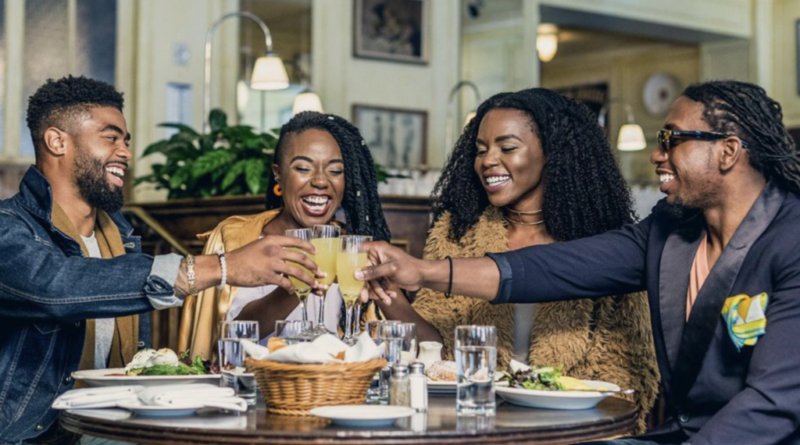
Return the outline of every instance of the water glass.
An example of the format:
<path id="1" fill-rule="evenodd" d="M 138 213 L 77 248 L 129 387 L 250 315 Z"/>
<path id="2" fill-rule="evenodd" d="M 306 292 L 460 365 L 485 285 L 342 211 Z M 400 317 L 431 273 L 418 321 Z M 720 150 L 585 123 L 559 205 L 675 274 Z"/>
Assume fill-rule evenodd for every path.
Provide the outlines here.
<path id="1" fill-rule="evenodd" d="M 321 284 L 328 286 L 332 285 L 336 277 L 336 264 L 339 247 L 340 227 L 333 225 L 314 225 L 312 228 L 312 235 L 311 242 L 314 246 L 317 252 L 313 258 L 320 270 L 328 275 L 324 278 L 316 280 Z M 315 337 L 325 334 L 332 333 L 325 327 L 325 300 L 326 294 L 319 296 L 320 302 L 316 325 L 311 332 Z"/>
<path id="2" fill-rule="evenodd" d="M 388 404 L 388 399 L 389 379 L 391 371 L 389 363 L 385 367 L 376 373 L 367 392 L 366 402 L 369 404 Z M 365 330 L 378 347 L 385 346 L 382 354 L 382 358 L 386 359 L 386 352 L 384 336 L 386 335 L 384 332 L 388 326 L 401 323 L 399 321 L 391 320 L 371 320 L 366 323 Z"/>
<path id="3" fill-rule="evenodd" d="M 495 415 L 496 409 L 494 379 L 497 357 L 496 343 L 497 339 L 495 326 L 457 326 L 455 333 L 455 355 L 457 367 L 457 415 Z"/>
<path id="4" fill-rule="evenodd" d="M 306 342 L 313 339 L 307 334 L 312 328 L 312 324 L 310 321 L 296 320 L 280 320 L 276 322 L 275 335 L 279 338 L 283 339 L 286 343 L 290 345 L 302 342 Z"/>
<path id="5" fill-rule="evenodd" d="M 416 359 L 417 349 L 417 336 L 416 325 L 413 323 L 395 323 L 384 326 L 381 334 L 386 347 L 386 358 L 390 365 L 403 365 L 408 366 Z"/>
<path id="6" fill-rule="evenodd" d="M 254 321 L 238 321 L 220 321 L 220 340 L 218 341 L 220 369 L 222 373 L 221 386 L 228 386 L 234 388 L 236 394 L 246 400 L 249 405 L 254 405 L 256 401 L 256 383 L 253 375 L 244 373 L 245 362 L 245 354 L 239 340 L 245 339 L 256 343 L 260 340 L 258 322 Z"/>

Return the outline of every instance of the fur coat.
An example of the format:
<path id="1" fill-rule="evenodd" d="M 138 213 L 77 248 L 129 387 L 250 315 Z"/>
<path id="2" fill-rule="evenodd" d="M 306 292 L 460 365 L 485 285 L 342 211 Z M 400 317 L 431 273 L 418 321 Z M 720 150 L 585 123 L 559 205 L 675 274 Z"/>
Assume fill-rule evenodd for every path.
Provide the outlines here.
<path id="1" fill-rule="evenodd" d="M 534 316 L 529 354 L 529 364 L 554 366 L 563 365 L 563 374 L 574 377 L 612 382 L 623 388 L 632 388 L 636 390 L 633 400 L 639 406 L 639 422 L 636 434 L 645 430 L 645 417 L 653 405 L 659 389 L 659 376 L 653 342 L 647 297 L 642 293 L 605 297 L 595 300 L 585 299 L 573 301 L 540 304 Z M 485 301 L 454 295 L 446 299 L 443 293 L 422 289 L 413 304 L 414 309 L 440 332 L 444 340 L 446 356 L 452 361 L 455 326 L 471 324 L 496 326 L 498 337 L 498 368 L 505 369 L 513 356 L 514 318 L 514 305 L 493 305 Z M 500 212 L 494 208 L 489 208 L 457 244 L 449 240 L 450 214 L 445 214 L 435 223 L 426 242 L 425 257 L 429 259 L 442 259 L 449 255 L 453 257 L 479 257 L 488 252 L 496 253 L 508 250 L 508 233 Z"/>

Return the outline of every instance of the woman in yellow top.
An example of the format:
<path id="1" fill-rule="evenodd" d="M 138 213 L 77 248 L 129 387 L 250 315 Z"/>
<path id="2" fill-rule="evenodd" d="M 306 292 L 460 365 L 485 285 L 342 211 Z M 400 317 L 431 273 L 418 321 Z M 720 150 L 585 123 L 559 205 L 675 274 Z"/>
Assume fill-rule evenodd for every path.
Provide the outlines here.
<path id="1" fill-rule="evenodd" d="M 373 161 L 368 148 L 357 128 L 338 116 L 313 112 L 303 112 L 295 116 L 282 127 L 270 174 L 266 199 L 267 211 L 253 216 L 232 216 L 221 223 L 211 232 L 200 236 L 206 239 L 205 253 L 213 253 L 219 250 L 229 251 L 265 235 L 277 234 L 283 235 L 287 229 L 309 228 L 317 224 L 331 224 L 339 207 L 344 210 L 348 233 L 372 236 L 376 240 L 390 240 L 390 233 L 382 212 L 377 191 L 377 182 Z M 191 349 L 191 357 L 200 354 L 208 358 L 216 355 L 216 336 L 219 321 L 234 318 L 260 321 L 260 336 L 265 337 L 274 330 L 276 320 L 286 319 L 298 307 L 298 299 L 279 288 L 272 286 L 248 289 L 227 286 L 221 290 L 211 288 L 184 302 L 178 350 Z M 333 285 L 325 301 L 326 314 L 333 314 L 333 328 L 338 317 L 341 297 Z"/>
<path id="2" fill-rule="evenodd" d="M 426 243 L 425 256 L 430 259 L 483 256 L 486 252 L 500 252 L 585 237 L 616 229 L 635 220 L 630 194 L 598 122 L 584 105 L 546 89 L 538 88 L 495 95 L 479 106 L 476 117 L 465 127 L 434 191 L 434 224 Z M 534 305 L 499 305 L 460 296 L 445 297 L 442 293 L 423 289 L 412 305 L 402 298 L 394 299 L 390 306 L 379 305 L 387 318 L 416 322 L 420 339 L 443 342 L 445 357 L 452 360 L 455 326 L 468 324 L 495 325 L 498 331 L 498 365 L 505 368 L 512 359 L 535 365 L 562 365 L 565 376 L 607 381 L 636 390 L 635 398 L 640 414 L 639 432 L 644 430 L 644 420 L 657 395 L 659 378 L 651 332 L 647 299 L 641 294 L 610 296 L 595 300 L 582 300 Z"/>

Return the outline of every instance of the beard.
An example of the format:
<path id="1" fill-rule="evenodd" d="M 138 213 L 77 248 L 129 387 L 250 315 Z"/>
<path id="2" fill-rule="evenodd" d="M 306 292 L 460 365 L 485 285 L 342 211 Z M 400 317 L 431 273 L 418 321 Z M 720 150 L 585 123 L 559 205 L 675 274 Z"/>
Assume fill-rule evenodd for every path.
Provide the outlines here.
<path id="1" fill-rule="evenodd" d="M 670 203 L 668 201 L 667 204 L 663 209 L 664 214 L 671 219 L 676 220 L 682 220 L 687 217 L 691 210 L 681 202 Z"/>
<path id="2" fill-rule="evenodd" d="M 107 213 L 111 213 L 119 211 L 122 207 L 124 202 L 123 190 L 119 187 L 112 186 L 108 181 L 104 164 L 99 160 L 89 155 L 84 149 L 77 147 L 75 164 L 76 172 L 76 184 L 81 197 L 91 206 Z"/>

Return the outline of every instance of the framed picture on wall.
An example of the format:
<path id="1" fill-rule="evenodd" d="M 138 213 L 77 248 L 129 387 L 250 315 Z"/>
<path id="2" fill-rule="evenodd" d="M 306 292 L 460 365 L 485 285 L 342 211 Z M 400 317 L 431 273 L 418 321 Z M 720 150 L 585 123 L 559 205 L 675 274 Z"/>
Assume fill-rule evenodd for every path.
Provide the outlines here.
<path id="1" fill-rule="evenodd" d="M 428 0 L 354 0 L 354 46 L 353 53 L 355 57 L 408 63 L 427 64 Z"/>
<path id="2" fill-rule="evenodd" d="M 427 163 L 427 111 L 412 110 L 362 105 L 352 105 L 352 121 L 359 129 L 375 161 L 387 168 L 397 168 L 401 169 L 414 168 Z"/>
<path id="3" fill-rule="evenodd" d="M 795 23 L 795 47 L 796 69 L 796 83 L 797 93 L 800 97 L 800 18 Z"/>

